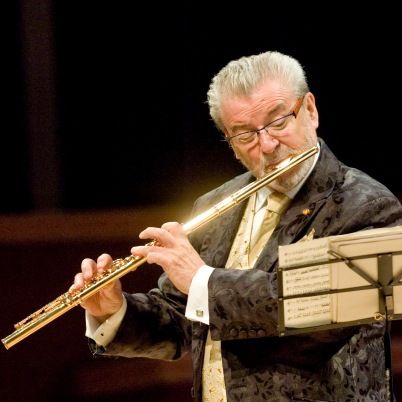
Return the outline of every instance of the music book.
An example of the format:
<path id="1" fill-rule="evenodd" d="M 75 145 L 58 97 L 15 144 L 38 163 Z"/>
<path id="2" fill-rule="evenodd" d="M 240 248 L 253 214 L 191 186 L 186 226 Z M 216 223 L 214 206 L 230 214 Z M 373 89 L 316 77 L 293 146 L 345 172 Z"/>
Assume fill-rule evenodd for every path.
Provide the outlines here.
<path id="1" fill-rule="evenodd" d="M 392 312 L 395 317 L 402 312 L 402 267 L 402 225 L 391 228 L 382 228 L 359 231 L 349 234 L 333 236 L 295 243 L 290 245 L 279 246 L 279 266 L 278 273 L 280 309 L 284 328 L 302 328 L 334 324 L 348 323 L 384 319 L 384 288 L 392 297 Z M 384 255 L 386 264 L 382 264 Z"/>

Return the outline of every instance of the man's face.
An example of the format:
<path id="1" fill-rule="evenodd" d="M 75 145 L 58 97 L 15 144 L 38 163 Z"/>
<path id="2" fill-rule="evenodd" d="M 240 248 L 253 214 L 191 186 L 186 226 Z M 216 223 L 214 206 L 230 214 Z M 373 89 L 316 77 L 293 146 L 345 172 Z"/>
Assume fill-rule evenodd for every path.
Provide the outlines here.
<path id="1" fill-rule="evenodd" d="M 233 137 L 229 141 L 234 151 L 236 156 L 255 177 L 262 177 L 273 166 L 290 156 L 298 154 L 316 145 L 317 141 L 316 129 L 318 125 L 318 114 L 315 104 L 314 96 L 310 93 L 299 99 L 287 88 L 277 81 L 266 81 L 248 97 L 227 98 L 222 101 L 222 118 L 225 128 L 225 136 L 228 138 Z M 310 158 L 274 181 L 270 186 L 279 191 L 287 191 L 294 187 L 304 177 L 312 163 L 312 159 Z"/>

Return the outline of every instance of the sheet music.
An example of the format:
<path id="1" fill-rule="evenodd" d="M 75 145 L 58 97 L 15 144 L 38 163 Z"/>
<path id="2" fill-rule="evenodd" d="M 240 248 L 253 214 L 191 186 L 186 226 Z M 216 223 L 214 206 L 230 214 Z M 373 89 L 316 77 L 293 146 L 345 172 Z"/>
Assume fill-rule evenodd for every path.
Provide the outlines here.
<path id="1" fill-rule="evenodd" d="M 284 307 L 285 323 L 287 327 L 292 327 L 299 328 L 326 324 L 330 324 L 332 320 L 332 312 L 331 295 L 324 295 L 284 300 Z"/>
<path id="2" fill-rule="evenodd" d="M 279 259 L 280 267 L 288 267 L 300 265 L 310 262 L 314 262 L 327 261 L 330 257 L 328 253 L 329 243 L 328 245 L 329 237 L 300 242 L 287 246 L 279 246 L 278 253 L 279 251 Z"/>
<path id="3" fill-rule="evenodd" d="M 286 296 L 297 295 L 331 289 L 330 267 L 327 263 L 326 265 L 321 265 L 308 267 L 299 269 L 285 270 L 283 273 L 283 295 Z"/>
<path id="4" fill-rule="evenodd" d="M 329 324 L 332 320 L 332 310 L 333 306 L 332 297 L 327 294 L 315 296 L 289 299 L 284 301 L 284 309 L 286 326 L 293 327 L 306 327 L 316 325 Z M 325 264 L 303 268 L 284 270 L 282 278 L 283 284 L 283 296 L 291 296 L 329 290 L 331 289 L 331 272 L 329 264 Z M 281 267 L 289 267 L 301 265 L 313 261 L 326 261 L 329 259 L 328 250 L 328 238 L 324 238 L 311 241 L 306 241 L 294 244 L 293 247 L 279 247 L 279 259 Z"/>

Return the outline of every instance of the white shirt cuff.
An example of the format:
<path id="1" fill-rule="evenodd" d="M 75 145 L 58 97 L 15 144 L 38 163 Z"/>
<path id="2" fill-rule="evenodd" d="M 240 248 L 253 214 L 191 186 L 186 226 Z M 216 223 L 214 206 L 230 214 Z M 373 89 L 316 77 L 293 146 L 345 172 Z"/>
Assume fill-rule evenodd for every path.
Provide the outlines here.
<path id="1" fill-rule="evenodd" d="M 201 322 L 205 324 L 209 325 L 209 318 L 208 295 L 208 281 L 210 276 L 214 270 L 214 268 L 204 265 L 197 271 L 192 280 L 189 291 L 187 302 L 185 315 L 189 320 Z"/>
<path id="2" fill-rule="evenodd" d="M 99 323 L 96 318 L 90 315 L 87 311 L 85 312 L 86 326 L 86 331 L 85 335 L 95 341 L 97 345 L 105 347 L 113 340 L 123 319 L 127 309 L 127 302 L 124 296 L 122 306 L 119 311 L 118 311 L 102 323 Z"/>

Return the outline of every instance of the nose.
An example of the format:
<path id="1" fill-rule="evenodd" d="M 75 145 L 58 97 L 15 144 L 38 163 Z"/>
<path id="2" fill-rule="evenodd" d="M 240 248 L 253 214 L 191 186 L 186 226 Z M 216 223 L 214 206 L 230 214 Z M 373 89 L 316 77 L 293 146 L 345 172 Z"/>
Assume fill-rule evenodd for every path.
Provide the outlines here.
<path id="1" fill-rule="evenodd" d="M 262 128 L 264 129 L 259 130 L 258 135 L 260 146 L 263 153 L 268 154 L 273 152 L 279 144 L 279 140 L 271 136 L 266 128 Z"/>

